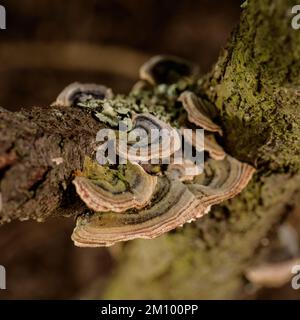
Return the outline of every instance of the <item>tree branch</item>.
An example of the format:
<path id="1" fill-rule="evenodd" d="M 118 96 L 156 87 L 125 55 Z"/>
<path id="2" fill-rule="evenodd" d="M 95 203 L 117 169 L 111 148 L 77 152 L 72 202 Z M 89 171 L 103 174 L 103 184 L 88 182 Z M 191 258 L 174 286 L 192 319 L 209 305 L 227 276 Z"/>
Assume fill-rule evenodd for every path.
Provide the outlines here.
<path id="1" fill-rule="evenodd" d="M 80 109 L 50 107 L 52 108 L 34 108 L 29 111 L 24 110 L 14 113 L 1 109 L 0 114 L 1 123 L 0 130 L 0 162 L 2 209 L 0 215 L 2 223 L 15 219 L 25 220 L 31 218 L 41 221 L 50 215 L 65 214 L 78 214 L 85 208 L 75 193 L 71 182 L 74 171 L 82 167 L 84 155 L 91 155 L 93 151 L 93 143 L 97 131 L 102 126 L 89 115 Z"/>

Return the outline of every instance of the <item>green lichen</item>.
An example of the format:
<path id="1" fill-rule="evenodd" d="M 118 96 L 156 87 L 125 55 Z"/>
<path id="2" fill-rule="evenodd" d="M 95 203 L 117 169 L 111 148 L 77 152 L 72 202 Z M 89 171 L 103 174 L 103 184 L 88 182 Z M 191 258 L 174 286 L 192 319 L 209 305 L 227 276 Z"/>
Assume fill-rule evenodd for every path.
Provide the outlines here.
<path id="1" fill-rule="evenodd" d="M 83 170 L 82 175 L 92 181 L 94 184 L 102 186 L 107 190 L 114 192 L 120 192 L 128 190 L 128 182 L 126 178 L 124 173 L 126 170 L 126 165 L 120 165 L 115 169 L 114 169 L 107 165 L 103 166 L 100 165 L 95 161 L 88 157 L 85 157 Z"/>
<path id="2" fill-rule="evenodd" d="M 195 78 L 184 78 L 173 84 L 160 84 L 156 86 L 149 88 L 131 92 L 129 96 L 135 100 L 138 106 L 137 112 L 149 112 L 153 114 L 165 122 L 170 123 L 173 127 L 178 127 L 181 125 L 182 119 L 185 114 L 182 109 L 180 104 L 177 100 L 181 93 L 186 90 L 190 90 L 195 91 L 197 87 L 197 83 Z"/>
<path id="3" fill-rule="evenodd" d="M 96 118 L 103 123 L 116 129 L 121 121 L 128 126 L 128 130 L 130 130 L 132 114 L 135 113 L 149 113 L 153 114 L 165 122 L 170 123 L 175 127 L 179 127 L 184 118 L 185 113 L 184 113 L 180 103 L 177 101 L 180 94 L 186 90 L 191 90 L 195 91 L 197 87 L 196 79 L 192 78 L 184 78 L 173 84 L 162 84 L 144 89 L 132 91 L 128 96 L 122 95 L 117 95 L 112 99 L 103 99 L 105 100 L 96 99 L 90 96 L 82 96 L 77 106 L 88 110 Z"/>
<path id="4" fill-rule="evenodd" d="M 130 131 L 131 123 L 132 111 L 138 108 L 133 99 L 126 99 L 123 95 L 119 95 L 112 99 L 104 99 L 102 100 L 91 97 L 86 98 L 79 103 L 78 104 L 79 107 L 84 108 L 90 111 L 94 117 L 103 123 L 109 126 L 114 128 L 119 126 L 120 122 L 123 122 L 128 128 Z"/>

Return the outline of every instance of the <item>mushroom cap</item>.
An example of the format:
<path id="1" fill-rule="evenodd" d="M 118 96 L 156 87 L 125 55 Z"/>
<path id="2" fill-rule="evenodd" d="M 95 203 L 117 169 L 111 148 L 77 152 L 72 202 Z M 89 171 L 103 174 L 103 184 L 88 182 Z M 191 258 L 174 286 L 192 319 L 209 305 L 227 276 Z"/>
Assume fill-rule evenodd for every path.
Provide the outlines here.
<path id="1" fill-rule="evenodd" d="M 208 159 L 205 163 L 203 173 L 195 177 L 192 183 L 188 184 L 187 185 L 189 189 L 194 195 L 198 201 L 200 208 L 207 207 L 217 204 L 234 197 L 246 187 L 253 175 L 255 171 L 253 167 L 245 163 L 243 163 L 228 155 L 222 160 Z"/>
<path id="2" fill-rule="evenodd" d="M 133 127 L 128 136 L 128 144 L 117 143 L 117 151 L 118 155 L 125 159 L 136 162 L 148 161 L 155 159 L 163 159 L 169 157 L 181 147 L 181 139 L 180 135 L 176 130 L 166 123 L 160 120 L 154 116 L 148 113 L 135 114 L 132 121 Z M 136 137 L 141 137 L 140 141 L 135 140 Z"/>
<path id="3" fill-rule="evenodd" d="M 192 92 L 188 91 L 184 91 L 180 96 L 178 100 L 182 102 L 182 104 L 188 115 L 188 119 L 189 121 L 206 130 L 212 132 L 216 132 L 222 135 L 223 133 L 221 128 L 211 120 L 211 113 L 198 96 Z"/>
<path id="4" fill-rule="evenodd" d="M 138 211 L 129 210 L 123 213 L 112 212 L 100 213 L 96 213 L 90 216 L 78 216 L 77 225 L 73 232 L 72 239 L 77 246 L 88 247 L 109 246 L 121 241 L 127 241 L 137 238 L 152 239 L 180 226 L 187 222 L 200 217 L 207 213 L 212 205 L 228 199 L 240 192 L 247 184 L 255 169 L 228 156 L 222 161 L 210 160 L 203 173 L 195 177 L 192 183 L 185 184 L 167 173 L 163 176 L 157 178 L 156 188 L 151 200 L 147 206 Z"/>
<path id="5" fill-rule="evenodd" d="M 162 177 L 158 177 L 158 182 L 153 198 L 148 206 L 137 212 L 126 212 L 121 214 L 116 212 L 100 213 L 96 213 L 92 216 L 78 217 L 77 224 L 72 236 L 76 246 L 87 247 L 110 246 L 120 241 L 126 241 L 138 238 L 151 239 L 159 236 L 183 224 L 194 216 L 195 203 L 193 194 L 188 190 L 184 184 L 179 181 L 173 180 L 166 176 Z"/>
<path id="6" fill-rule="evenodd" d="M 86 158 L 84 164 L 83 176 L 76 176 L 73 182 L 76 188 L 76 191 L 80 197 L 91 210 L 106 212 L 112 210 L 116 212 L 121 212 L 131 208 L 141 208 L 147 205 L 150 200 L 155 188 L 157 182 L 157 178 L 146 173 L 141 166 L 129 162 L 125 165 L 122 166 L 121 172 L 101 165 L 87 157 Z"/>
<path id="7" fill-rule="evenodd" d="M 222 160 L 225 158 L 226 154 L 222 147 L 217 143 L 215 138 L 214 135 L 210 134 L 205 134 L 204 137 L 204 150 L 208 152 L 211 158 L 215 159 L 216 160 Z M 193 146 L 194 146 L 196 150 L 200 152 L 203 151 L 203 146 L 200 140 L 200 144 L 198 139 L 196 139 L 195 131 L 193 130 L 187 130 L 181 129 L 181 132 L 186 142 L 187 142 Z"/>
<path id="8" fill-rule="evenodd" d="M 203 171 L 203 165 L 199 165 L 195 164 L 192 160 L 188 159 L 183 159 L 182 163 L 171 163 L 168 167 L 167 171 L 170 175 L 171 176 L 180 180 L 181 181 L 189 181 L 194 179 L 194 177 L 202 173 Z"/>
<path id="9" fill-rule="evenodd" d="M 169 55 L 158 55 L 153 57 L 141 66 L 140 71 L 140 79 L 148 81 L 151 85 L 159 84 L 163 83 L 168 84 L 177 82 L 180 78 L 185 77 L 189 77 L 198 74 L 199 70 L 197 66 L 184 59 L 175 56 Z"/>
<path id="10" fill-rule="evenodd" d="M 83 95 L 90 96 L 94 98 L 102 100 L 103 99 L 110 99 L 114 96 L 111 90 L 105 86 L 96 84 L 84 84 L 76 82 L 67 86 L 58 96 L 56 100 L 52 105 L 55 106 L 65 106 L 69 107 L 76 104 L 80 99 Z"/>

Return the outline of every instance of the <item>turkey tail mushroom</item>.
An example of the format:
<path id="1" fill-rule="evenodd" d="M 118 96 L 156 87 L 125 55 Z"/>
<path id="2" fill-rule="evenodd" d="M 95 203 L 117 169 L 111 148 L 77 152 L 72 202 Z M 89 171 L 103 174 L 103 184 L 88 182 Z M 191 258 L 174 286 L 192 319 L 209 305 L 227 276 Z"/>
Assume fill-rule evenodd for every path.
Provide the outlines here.
<path id="1" fill-rule="evenodd" d="M 96 213 L 90 216 L 82 216 L 78 217 L 77 224 L 72 236 L 75 245 L 83 247 L 87 247 L 110 246 L 120 241 L 126 241 L 138 238 L 151 239 L 159 236 L 179 226 L 192 219 L 195 215 L 194 211 L 196 204 L 193 194 L 188 190 L 184 184 L 179 181 L 173 180 L 166 176 L 158 178 L 157 188 L 149 205 L 140 211 L 130 211 L 122 213 L 111 212 L 105 213 Z"/>
<path id="2" fill-rule="evenodd" d="M 198 206 L 200 217 L 201 215 L 202 207 L 206 208 L 232 198 L 242 191 L 247 186 L 255 171 L 253 167 L 245 163 L 243 163 L 227 155 L 223 160 L 208 159 L 205 163 L 203 173 L 195 177 L 192 183 L 187 185 L 189 189 L 194 195 L 198 201 Z"/>
<path id="3" fill-rule="evenodd" d="M 194 76 L 198 74 L 199 70 L 197 66 L 184 59 L 175 56 L 167 55 L 159 55 L 153 57 L 145 63 L 144 63 L 140 69 L 140 78 L 148 82 L 153 85 L 164 83 L 164 84 L 168 84 L 177 82 L 180 78 Z"/>
<path id="4" fill-rule="evenodd" d="M 196 139 L 196 132 L 193 130 L 187 130 L 181 129 L 181 133 L 182 133 L 185 140 L 193 146 L 194 146 L 197 151 L 202 151 L 204 145 L 204 150 L 208 152 L 211 158 L 212 158 L 216 160 L 222 160 L 225 158 L 226 154 L 222 147 L 217 143 L 215 138 L 214 135 L 210 134 L 205 134 L 204 137 L 204 144 L 202 145 L 201 140 L 199 145 L 199 139 Z"/>
<path id="5" fill-rule="evenodd" d="M 84 96 L 102 100 L 103 99 L 109 99 L 113 98 L 113 94 L 111 89 L 110 89 L 105 86 L 96 84 L 84 84 L 76 82 L 67 86 L 58 96 L 56 100 L 52 105 L 55 106 L 65 106 L 69 107 L 77 104 Z"/>
<path id="6" fill-rule="evenodd" d="M 147 161 L 157 159 L 157 160 L 161 159 L 168 158 L 181 147 L 181 139 L 179 134 L 176 129 L 172 128 L 170 125 L 147 113 L 135 114 L 132 119 L 133 125 L 133 129 L 128 134 L 128 144 L 117 143 L 117 151 L 118 155 L 131 161 L 138 162 Z M 137 138 L 140 138 L 139 142 Z"/>
<path id="7" fill-rule="evenodd" d="M 119 165 L 100 165 L 86 157 L 83 172 L 78 174 L 73 181 L 77 193 L 91 211 L 78 217 L 72 238 L 76 246 L 89 247 L 110 246 L 120 241 L 126 241 L 138 238 L 152 239 L 194 220 L 209 212 L 211 207 L 235 196 L 245 188 L 255 172 L 254 168 L 229 156 L 217 142 L 213 133 L 223 134 L 221 128 L 210 119 L 214 111 L 193 93 L 186 91 L 179 98 L 188 114 L 189 121 L 210 132 L 198 139 L 198 132 L 193 130 L 179 130 L 149 113 L 128 113 L 128 123 L 114 136 Z M 197 67 L 182 59 L 170 56 L 156 56 L 142 66 L 140 70 L 141 86 L 164 83 L 169 84 L 177 81 L 183 77 L 191 77 L 197 73 Z M 72 84 L 59 95 L 56 103 L 62 105 L 72 105 L 89 99 L 89 95 L 100 99 L 112 97 L 111 91 L 104 86 Z M 182 151 L 182 141 L 188 145 L 189 154 L 185 153 L 181 163 L 177 161 Z"/>
<path id="8" fill-rule="evenodd" d="M 86 157 L 84 165 L 84 169 L 82 175 L 75 177 L 73 182 L 76 188 L 76 192 L 89 208 L 95 211 L 100 211 L 105 212 L 109 211 L 122 212 L 130 208 L 141 208 L 147 205 L 154 191 L 157 181 L 157 177 L 147 174 L 139 165 L 128 162 L 124 165 L 120 166 L 122 170 L 117 170 L 111 169 L 105 166 L 101 166 L 97 163 Z"/>
<path id="9" fill-rule="evenodd" d="M 79 216 L 72 237 L 74 243 L 78 246 L 87 247 L 110 246 L 120 241 L 127 241 L 137 238 L 152 239 L 195 219 L 200 217 L 209 212 L 211 206 L 221 202 L 234 196 L 246 186 L 254 171 L 253 168 L 234 159 L 228 156 L 220 166 L 219 161 L 212 160 L 201 175 L 197 176 L 191 184 L 185 184 L 167 174 L 158 178 L 155 191 L 148 205 L 140 210 L 128 210 L 122 213 L 114 212 L 98 212 L 91 215 Z"/>
<path id="10" fill-rule="evenodd" d="M 202 101 L 197 95 L 192 92 L 188 91 L 184 91 L 180 96 L 178 100 L 182 102 L 182 104 L 188 115 L 188 119 L 189 121 L 206 130 L 212 132 L 216 132 L 221 135 L 223 134 L 222 129 L 211 120 L 211 111 L 206 108 Z"/>

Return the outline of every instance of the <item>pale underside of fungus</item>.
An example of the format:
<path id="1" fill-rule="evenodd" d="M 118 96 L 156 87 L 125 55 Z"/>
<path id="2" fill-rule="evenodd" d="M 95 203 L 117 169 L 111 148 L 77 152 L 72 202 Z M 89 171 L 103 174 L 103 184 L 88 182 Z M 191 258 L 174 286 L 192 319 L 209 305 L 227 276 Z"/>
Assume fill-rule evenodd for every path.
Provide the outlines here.
<path id="1" fill-rule="evenodd" d="M 151 159 L 163 159 L 168 157 L 179 149 L 181 145 L 181 139 L 176 129 L 173 128 L 168 124 L 149 114 L 140 113 L 133 116 L 132 119 L 133 129 L 128 134 L 128 144 L 117 144 L 117 151 L 120 156 L 131 161 L 148 161 Z M 171 145 L 172 150 L 168 150 Z"/>
<path id="2" fill-rule="evenodd" d="M 75 177 L 74 182 L 77 193 L 90 210 L 85 214 L 78 217 L 76 226 L 71 236 L 76 246 L 87 247 L 110 246 L 120 241 L 126 241 L 138 238 L 151 239 L 159 236 L 186 223 L 201 217 L 210 211 L 210 207 L 233 197 L 242 191 L 247 185 L 255 171 L 253 167 L 237 160 L 226 154 L 215 138 L 214 134 L 222 134 L 222 129 L 211 120 L 209 110 L 205 110 L 197 96 L 190 92 L 184 92 L 179 99 L 188 115 L 188 120 L 198 127 L 205 130 L 204 145 L 198 143 L 193 134 L 174 128 L 154 115 L 147 113 L 132 113 L 132 126 L 127 132 L 117 135 L 117 139 L 121 139 L 125 133 L 127 148 L 120 146 L 116 150 L 119 158 L 127 158 L 127 163 L 115 166 L 109 165 L 101 165 L 93 160 L 86 158 L 83 171 Z M 198 72 L 196 67 L 182 59 L 169 56 L 156 56 L 142 66 L 140 72 L 141 79 L 150 86 L 155 84 L 175 82 L 181 77 L 194 76 Z M 184 158 L 182 163 L 172 162 L 165 164 L 164 158 L 168 158 L 174 161 L 183 141 L 186 141 L 204 161 L 200 166 L 194 163 L 192 158 Z M 168 137 L 172 148 L 168 148 L 160 136 L 154 137 L 150 144 L 153 153 L 142 152 L 132 149 L 132 141 L 136 142 L 135 138 L 139 135 L 139 148 L 149 147 L 149 133 L 152 129 L 164 129 Z M 73 86 L 71 92 L 76 92 L 76 99 L 80 99 L 77 93 L 85 94 L 82 84 L 78 90 Z M 57 101 L 74 101 L 74 99 L 66 98 L 65 89 Z M 150 158 L 159 160 L 156 164 L 146 163 Z M 191 169 L 187 175 L 187 169 Z"/>

